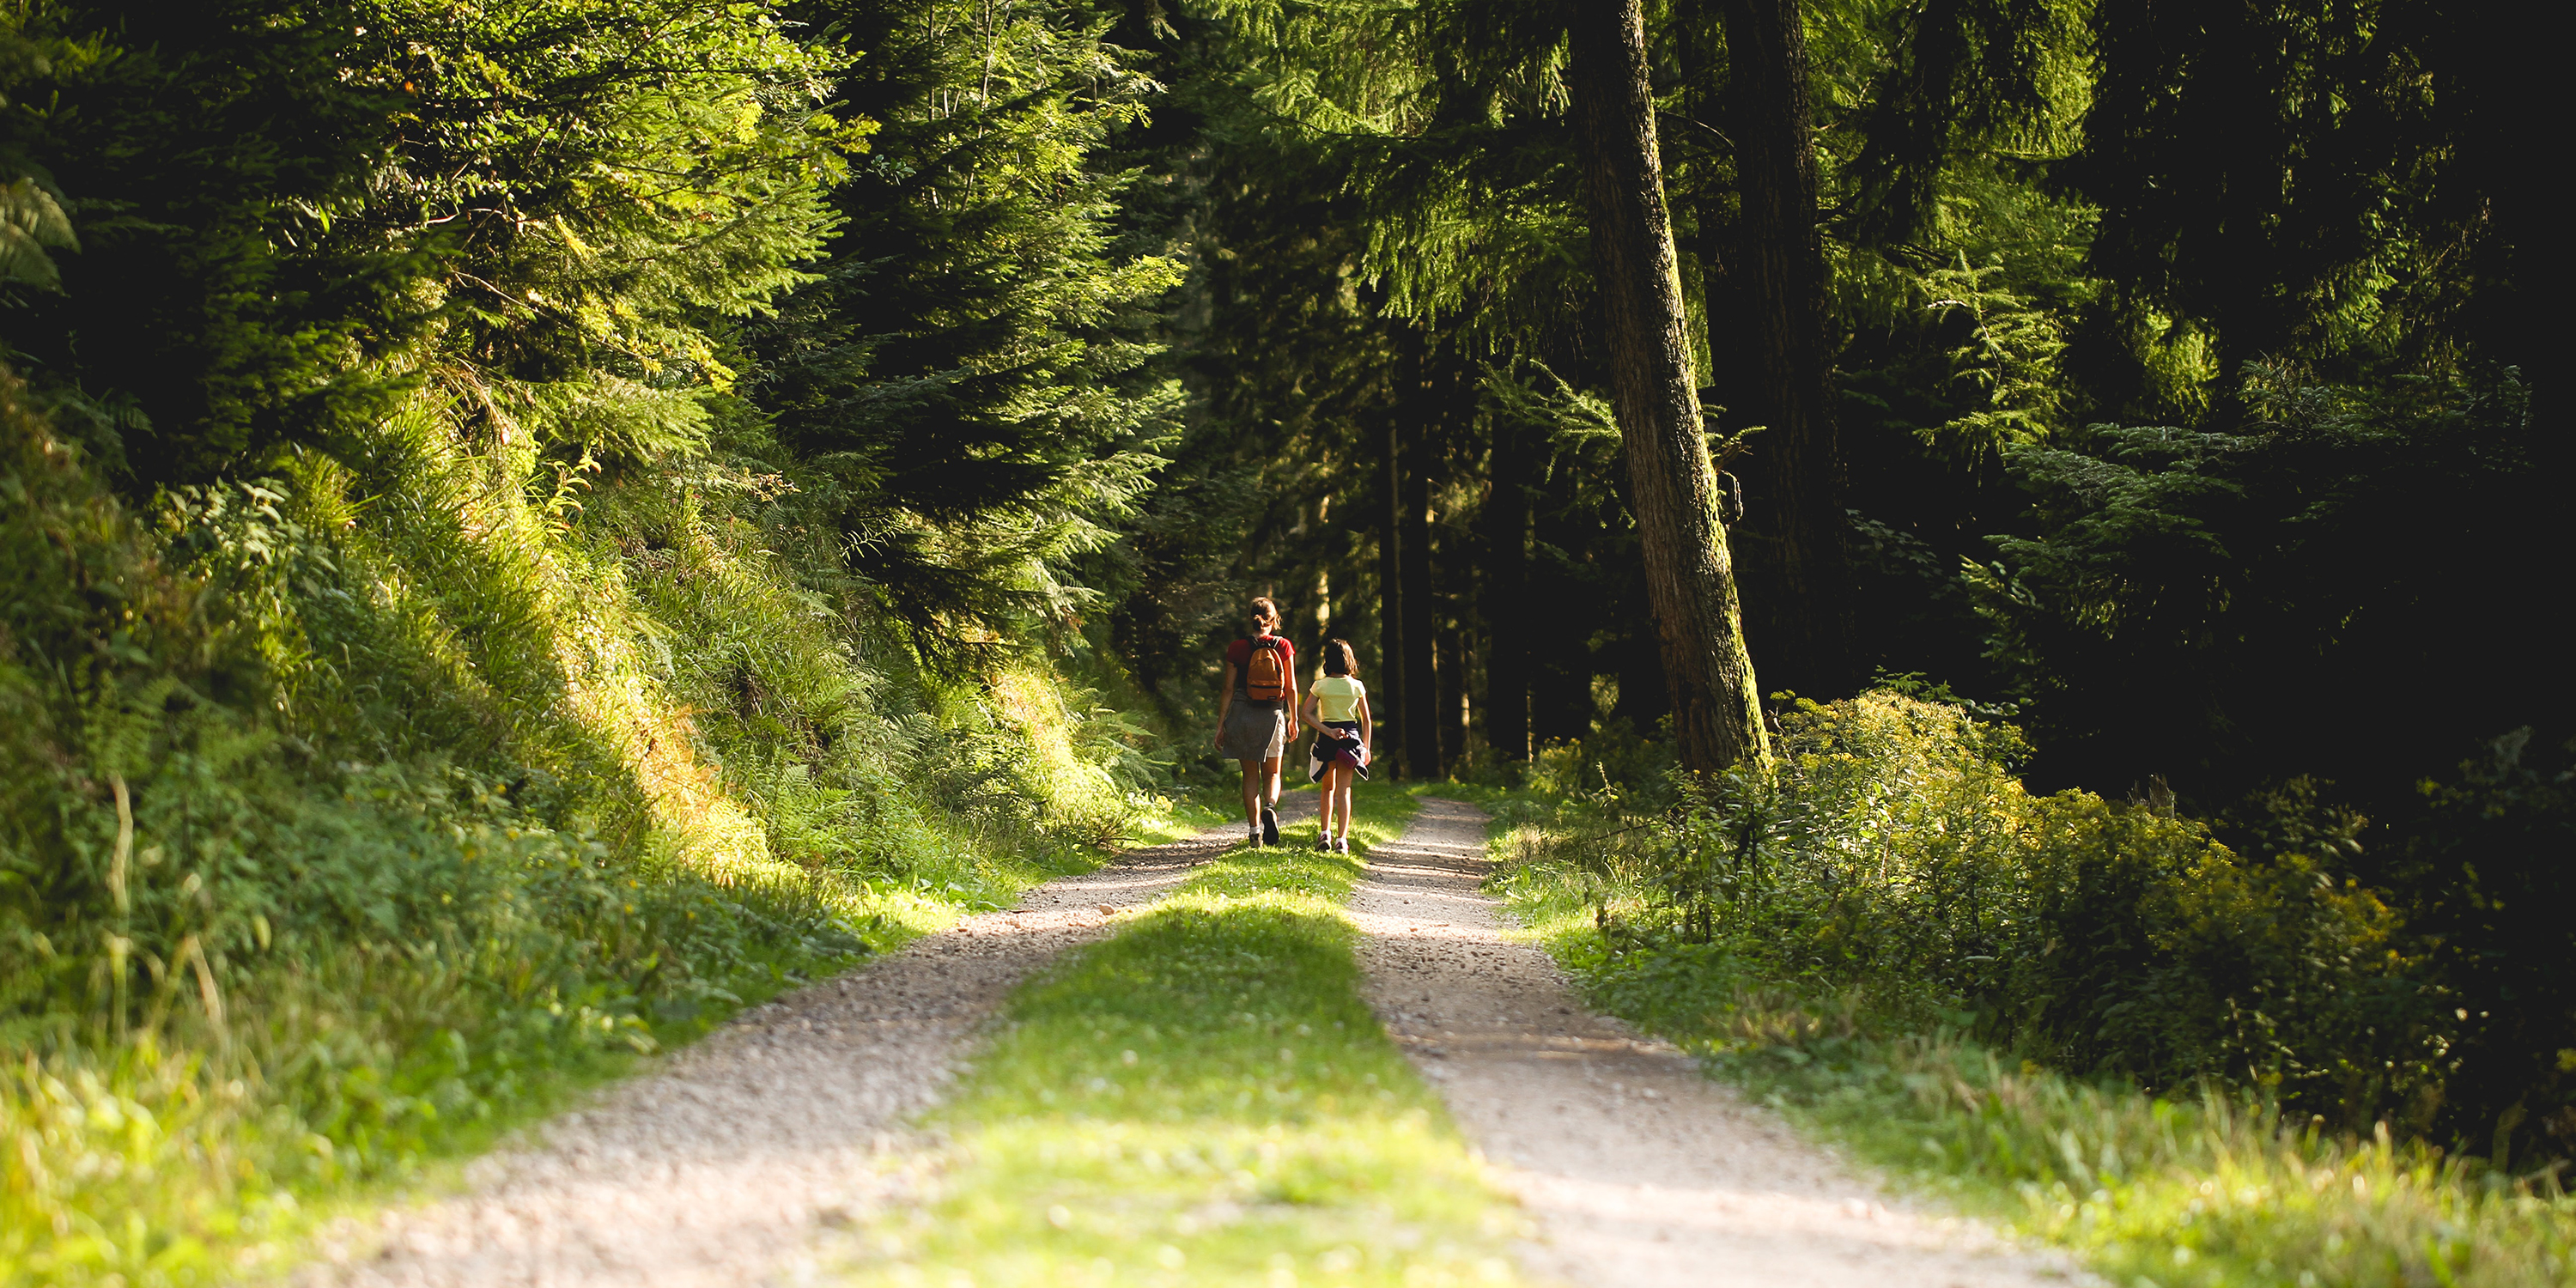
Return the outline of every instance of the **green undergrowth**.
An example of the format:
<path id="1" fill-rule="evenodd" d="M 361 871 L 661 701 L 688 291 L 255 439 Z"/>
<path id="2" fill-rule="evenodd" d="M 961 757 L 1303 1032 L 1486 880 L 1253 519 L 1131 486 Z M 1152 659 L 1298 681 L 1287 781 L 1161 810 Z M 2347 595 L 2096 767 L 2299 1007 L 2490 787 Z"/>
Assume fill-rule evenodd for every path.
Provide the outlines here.
<path id="1" fill-rule="evenodd" d="M 1519 1219 L 1489 1188 L 1437 1100 L 1384 1035 L 1360 997 L 1350 924 L 1338 912 L 1361 868 L 1359 858 L 1304 849 L 1312 824 L 1291 828 L 1283 848 L 1230 850 L 1108 940 L 1020 989 L 1008 1005 L 1000 1034 L 957 1099 L 934 1120 L 952 1141 L 934 1202 L 864 1230 L 852 1269 L 867 1283 L 1508 1283 L 1514 1275 L 1503 1248 Z M 1397 788 L 1370 784 L 1359 789 L 1355 852 L 1395 836 L 1414 802 Z"/>
<path id="2" fill-rule="evenodd" d="M 867 595 L 738 468 L 702 458 L 609 473 L 551 469 L 528 449 L 480 446 L 428 395 L 377 425 L 363 467 L 305 457 L 272 479 L 167 492 L 147 505 L 118 497 L 0 373 L 0 1134 L 0 1284 L 183 1285 L 291 1265 L 316 1221 L 430 1185 L 501 1132 L 764 999 L 1100 861 L 1106 844 L 1163 814 L 1140 731 L 1036 652 L 994 655 L 975 672 L 943 673 L 918 661 Z"/>
<path id="3" fill-rule="evenodd" d="M 2510 1178 L 2377 1133 L 2358 1137 L 2325 1131 L 2322 1119 L 2283 1120 L 2277 1101 L 2205 1081 L 2159 1096 L 2119 1077 L 2070 1077 L 1967 1034 L 1971 1012 L 1931 1016 L 1878 1003 L 1863 988 L 1823 986 L 1738 945 L 1639 934 L 1630 927 L 1659 897 L 1652 875 L 1633 865 L 1599 861 L 1613 823 L 1594 805 L 1515 792 L 1497 796 L 1494 884 L 1525 929 L 1577 977 L 1596 1006 L 1684 1046 L 1710 1071 L 1900 1178 L 2025 1237 L 2067 1247 L 2122 1288 L 2476 1285 L 2497 1288 L 2565 1284 L 2576 1270 L 2576 1207 L 2547 1175 Z"/>

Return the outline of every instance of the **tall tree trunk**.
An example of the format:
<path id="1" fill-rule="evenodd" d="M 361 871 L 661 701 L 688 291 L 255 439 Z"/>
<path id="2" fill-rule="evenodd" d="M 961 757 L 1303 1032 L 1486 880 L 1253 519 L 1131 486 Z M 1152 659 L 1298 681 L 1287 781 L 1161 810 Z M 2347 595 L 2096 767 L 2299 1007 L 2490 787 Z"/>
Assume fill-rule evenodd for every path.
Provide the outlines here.
<path id="1" fill-rule="evenodd" d="M 1747 422 L 1763 424 L 1735 471 L 1745 483 L 1746 511 L 1738 526 L 1749 645 L 1768 683 L 1820 698 L 1842 696 L 1853 685 L 1841 457 L 1826 342 L 1826 282 L 1819 227 L 1806 51 L 1799 0 L 1716 0 L 1728 43 L 1727 120 L 1735 149 L 1740 205 L 1733 303 L 1743 310 L 1759 373 Z"/>
<path id="2" fill-rule="evenodd" d="M 1530 611 L 1525 590 L 1525 550 L 1529 521 L 1528 472 L 1521 429 L 1508 415 L 1492 417 L 1489 469 L 1490 489 L 1484 505 L 1484 577 L 1481 600 L 1486 686 L 1482 707 L 1487 741 L 1501 764 L 1525 761 L 1530 755 L 1530 682 L 1526 664 Z"/>
<path id="3" fill-rule="evenodd" d="M 1318 500 L 1314 548 L 1322 553 L 1318 560 L 1314 586 L 1315 658 L 1319 663 L 1322 643 L 1334 637 L 1332 606 L 1332 570 L 1342 546 L 1330 524 L 1332 493 L 1327 492 Z"/>
<path id="4" fill-rule="evenodd" d="M 1438 690 L 1434 660 L 1437 598 L 1432 589 L 1429 508 L 1430 481 L 1437 463 L 1438 381 L 1435 374 L 1439 348 L 1433 339 L 1416 330 L 1402 367 L 1405 379 L 1400 523 L 1401 574 L 1406 593 L 1402 607 L 1405 686 L 1402 702 L 1406 776 L 1421 782 L 1443 778 L 1441 739 L 1438 735 Z"/>
<path id="5" fill-rule="evenodd" d="M 1590 644 L 1594 626 L 1581 615 L 1563 612 L 1532 612 L 1521 621 L 1530 687 L 1531 735 L 1534 748 L 1552 741 L 1581 739 L 1590 732 L 1594 714 Z M 1538 503 L 1531 517 L 1532 545 L 1550 553 L 1584 549 L 1590 534 L 1569 514 L 1575 483 L 1569 472 L 1560 471 L 1537 482 Z M 1561 605 L 1588 602 L 1596 592 L 1553 553 L 1524 566 L 1524 582 L 1533 604 Z"/>
<path id="6" fill-rule="evenodd" d="M 1377 673 L 1369 683 L 1376 725 L 1374 750 L 1377 760 L 1393 766 L 1405 739 L 1401 708 L 1405 690 L 1404 607 L 1406 597 L 1402 566 L 1399 425 L 1411 408 L 1400 381 L 1377 433 L 1377 524 L 1380 646 Z"/>
<path id="7" fill-rule="evenodd" d="M 1437 629 L 1438 701 L 1439 740 L 1444 766 L 1452 772 L 1465 764 L 1471 707 L 1469 696 L 1470 679 L 1466 643 L 1463 631 L 1453 624 L 1445 622 Z"/>
<path id="8" fill-rule="evenodd" d="M 1434 597 L 1438 725 L 1442 775 L 1454 773 L 1467 762 L 1471 679 L 1466 634 L 1481 573 L 1476 563 L 1472 532 L 1454 524 L 1433 537 L 1430 552 L 1433 583 L 1441 589 Z M 1428 462 L 1437 462 L 1442 479 L 1447 479 L 1451 449 L 1473 440 L 1475 412 L 1475 389 L 1464 344 L 1455 335 L 1433 349 L 1432 379 L 1427 384 L 1437 406 L 1429 441 L 1436 447 Z"/>
<path id="9" fill-rule="evenodd" d="M 1733 142 L 1728 139 L 1725 168 L 1708 158 L 1692 162 L 1710 176 L 1691 185 L 1698 200 L 1692 236 L 1676 242 L 1700 270 L 1709 366 L 1698 373 L 1702 391 L 1715 391 L 1723 405 L 1703 409 L 1713 431 L 1726 434 L 1771 422 L 1761 406 L 1760 345 L 1752 330 L 1754 310 L 1742 299 L 1744 284 L 1731 268 L 1740 248 L 1739 212 L 1731 188 L 1716 181 L 1714 174 L 1723 168 L 1735 183 Z M 1695 122 L 1723 120 L 1726 65 L 1713 0 L 1677 0 L 1674 16 L 1683 108 Z M 1749 590 L 1759 555 L 1753 547 L 1758 538 L 1741 515 L 1729 522 L 1730 547 L 1745 600 L 1749 649 L 1758 649 L 1751 619 L 1760 611 Z M 1767 678 L 1772 674 L 1757 652 L 1757 673 Z"/>
<path id="10" fill-rule="evenodd" d="M 1768 754 L 1753 671 L 1744 647 L 1729 552 L 1690 363 L 1685 318 L 1663 185 L 1639 0 L 1599 0 L 1572 8 L 1570 91 L 1579 125 L 1614 392 L 1656 624 L 1683 766 L 1709 773 Z"/>

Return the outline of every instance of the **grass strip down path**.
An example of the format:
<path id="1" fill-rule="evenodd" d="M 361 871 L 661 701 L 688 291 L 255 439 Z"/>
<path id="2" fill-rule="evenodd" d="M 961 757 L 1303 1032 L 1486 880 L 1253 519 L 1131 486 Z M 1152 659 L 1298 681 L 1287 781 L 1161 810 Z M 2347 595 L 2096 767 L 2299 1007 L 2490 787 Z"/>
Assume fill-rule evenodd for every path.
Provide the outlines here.
<path id="1" fill-rule="evenodd" d="M 1484 1182 L 1481 1165 L 1360 998 L 1351 924 L 1339 912 L 1362 866 L 1357 858 L 1312 851 L 1312 825 L 1299 825 L 1276 850 L 1231 850 L 1108 941 L 1078 953 L 1013 996 L 997 1039 L 950 1105 L 931 1120 L 951 1141 L 929 1204 L 883 1218 L 861 1233 L 850 1270 L 860 1283 L 959 1283 L 1458 1284 L 1516 1281 L 1506 1244 L 1522 1227 L 1518 1212 Z M 1393 839 L 1414 802 L 1391 786 L 1363 786 L 1354 849 Z"/>

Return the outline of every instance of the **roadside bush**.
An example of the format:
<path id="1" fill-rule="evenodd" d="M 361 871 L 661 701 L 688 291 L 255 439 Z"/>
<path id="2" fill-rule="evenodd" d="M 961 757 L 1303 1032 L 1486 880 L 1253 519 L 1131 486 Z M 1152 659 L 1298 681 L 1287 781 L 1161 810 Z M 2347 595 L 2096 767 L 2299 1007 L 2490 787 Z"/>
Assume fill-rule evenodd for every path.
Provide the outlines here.
<path id="1" fill-rule="evenodd" d="M 2016 730 L 1943 706 L 1879 690 L 1827 706 L 1804 702 L 1784 717 L 1776 764 L 1680 787 L 1679 804 L 1643 823 L 1607 811 L 1589 862 L 1606 880 L 1598 911 L 1617 973 L 1717 954 L 1747 962 L 1751 974 L 1862 1010 L 1925 1025 L 1948 1018 L 2056 1068 L 2121 1073 L 2164 1087 L 2213 1076 L 2268 1090 L 2292 1108 L 2361 1123 L 2392 1113 L 2421 1128 L 2438 1100 L 2443 1036 L 2419 959 L 2400 950 L 2396 914 L 2344 872 L 2335 835 L 2249 859 L 2214 840 L 2207 827 L 2146 802 L 2116 803 L 2078 790 L 2035 798 L 2012 772 L 2026 750 Z M 1626 881 L 1643 894 L 1622 907 L 1607 892 Z"/>
<path id="2" fill-rule="evenodd" d="M 2405 909 L 2442 992 L 2437 1008 L 2455 1031 L 2446 1059 L 2439 1117 L 2443 1132 L 2485 1152 L 2496 1166 L 2576 1157 L 2576 974 L 2568 964 L 2576 959 L 2576 743 L 2534 747 L 2529 729 L 2499 739 L 2448 782 L 2419 782 L 2419 807 L 2392 822 L 2380 862 L 2386 886 Z"/>

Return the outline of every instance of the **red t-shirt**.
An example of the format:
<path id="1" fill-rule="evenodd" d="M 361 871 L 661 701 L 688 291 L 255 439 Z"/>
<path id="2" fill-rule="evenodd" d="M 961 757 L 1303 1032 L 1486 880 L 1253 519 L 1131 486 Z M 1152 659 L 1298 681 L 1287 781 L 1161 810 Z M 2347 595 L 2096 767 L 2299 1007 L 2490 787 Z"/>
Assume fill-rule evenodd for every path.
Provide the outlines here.
<path id="1" fill-rule="evenodd" d="M 1248 662 L 1252 645 L 1249 638 L 1234 640 L 1228 647 L 1225 656 L 1227 663 L 1235 668 L 1238 684 L 1242 683 L 1244 668 Z M 1275 635 L 1267 638 L 1274 640 L 1282 652 L 1283 671 L 1290 676 L 1294 676 L 1294 643 L 1285 637 Z"/>

